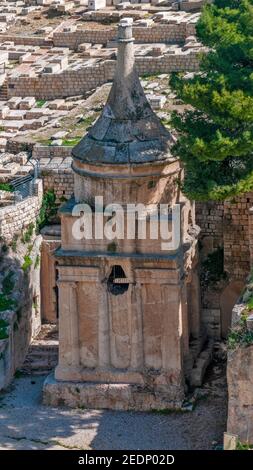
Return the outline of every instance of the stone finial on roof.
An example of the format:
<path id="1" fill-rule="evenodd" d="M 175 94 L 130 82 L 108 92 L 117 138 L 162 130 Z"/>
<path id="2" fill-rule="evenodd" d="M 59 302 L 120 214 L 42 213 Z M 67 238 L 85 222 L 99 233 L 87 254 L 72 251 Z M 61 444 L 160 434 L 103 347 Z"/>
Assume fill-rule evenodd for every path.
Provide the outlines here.
<path id="1" fill-rule="evenodd" d="M 106 104 L 101 115 L 86 135 L 72 151 L 73 158 L 95 164 L 101 164 L 106 163 L 111 164 L 144 163 L 171 158 L 170 149 L 172 138 L 170 134 L 153 111 L 146 97 L 138 76 L 135 65 L 134 50 L 134 39 L 132 35 L 133 18 L 125 18 L 120 21 L 118 28 L 118 50 L 116 68 L 113 84 Z"/>

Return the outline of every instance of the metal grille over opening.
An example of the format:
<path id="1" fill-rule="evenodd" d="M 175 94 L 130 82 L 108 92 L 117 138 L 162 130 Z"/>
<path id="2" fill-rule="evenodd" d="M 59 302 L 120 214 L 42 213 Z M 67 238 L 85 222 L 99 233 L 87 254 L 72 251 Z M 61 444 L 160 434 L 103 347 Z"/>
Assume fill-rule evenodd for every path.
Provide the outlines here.
<path id="1" fill-rule="evenodd" d="M 111 270 L 111 272 L 107 282 L 108 291 L 112 294 L 115 295 L 119 295 L 123 294 L 128 290 L 129 284 L 127 281 L 127 278 L 123 269 L 120 265 L 114 265 Z"/>

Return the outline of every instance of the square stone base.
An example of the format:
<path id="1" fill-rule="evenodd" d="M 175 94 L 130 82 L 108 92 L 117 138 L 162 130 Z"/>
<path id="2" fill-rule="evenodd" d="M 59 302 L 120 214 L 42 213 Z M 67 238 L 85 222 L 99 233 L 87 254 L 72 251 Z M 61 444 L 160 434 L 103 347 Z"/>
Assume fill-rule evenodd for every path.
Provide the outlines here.
<path id="1" fill-rule="evenodd" d="M 53 374 L 46 378 L 43 388 L 43 404 L 53 406 L 67 406 L 75 408 L 100 409 L 127 410 L 150 411 L 150 410 L 179 409 L 182 407 L 184 393 L 181 387 L 175 386 L 168 387 L 166 391 L 150 390 L 146 386 L 123 383 L 112 384 L 104 383 L 78 382 L 56 381 Z"/>

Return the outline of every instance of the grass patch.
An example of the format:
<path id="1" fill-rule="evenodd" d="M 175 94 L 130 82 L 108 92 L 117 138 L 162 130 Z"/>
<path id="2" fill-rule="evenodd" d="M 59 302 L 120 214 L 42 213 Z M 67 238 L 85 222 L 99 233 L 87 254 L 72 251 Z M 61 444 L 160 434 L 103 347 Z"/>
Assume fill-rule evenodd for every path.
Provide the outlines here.
<path id="1" fill-rule="evenodd" d="M 34 231 L 34 224 L 32 223 L 30 224 L 29 225 L 27 229 L 23 234 L 21 238 L 22 243 L 24 243 L 25 244 L 30 242 Z"/>
<path id="2" fill-rule="evenodd" d="M 37 101 L 36 102 L 36 107 L 38 108 L 42 108 L 46 102 L 45 100 L 39 100 Z"/>
<path id="3" fill-rule="evenodd" d="M 170 128 L 171 128 L 171 122 L 169 118 L 169 117 L 167 118 L 163 118 L 162 117 L 161 122 L 165 127 Z"/>
<path id="4" fill-rule="evenodd" d="M 79 143 L 79 141 L 83 138 L 81 137 L 74 137 L 76 138 L 68 139 L 63 140 L 62 145 L 65 146 L 73 147 Z"/>
<path id="5" fill-rule="evenodd" d="M 0 183 L 0 190 L 10 192 L 14 192 L 14 189 L 12 185 L 7 183 Z"/>
<path id="6" fill-rule="evenodd" d="M 51 144 L 51 140 L 49 139 L 42 139 L 37 142 L 43 146 L 50 146 Z"/>
<path id="7" fill-rule="evenodd" d="M 251 444 L 245 443 L 247 444 L 241 443 L 240 441 L 237 443 L 236 450 L 252 450 L 253 448 L 253 444 Z"/>
<path id="8" fill-rule="evenodd" d="M 29 255 L 25 255 L 24 258 L 24 262 L 22 266 L 22 270 L 25 272 L 27 272 L 31 266 L 32 264 L 32 260 Z"/>
<path id="9" fill-rule="evenodd" d="M 252 295 L 248 301 L 247 300 L 247 305 L 246 305 L 248 310 L 253 310 L 253 293 Z"/>
<path id="10" fill-rule="evenodd" d="M 93 124 L 94 120 L 95 120 L 95 116 L 93 115 L 94 116 L 89 116 L 81 118 L 78 122 L 78 124 L 81 124 L 87 127 Z"/>

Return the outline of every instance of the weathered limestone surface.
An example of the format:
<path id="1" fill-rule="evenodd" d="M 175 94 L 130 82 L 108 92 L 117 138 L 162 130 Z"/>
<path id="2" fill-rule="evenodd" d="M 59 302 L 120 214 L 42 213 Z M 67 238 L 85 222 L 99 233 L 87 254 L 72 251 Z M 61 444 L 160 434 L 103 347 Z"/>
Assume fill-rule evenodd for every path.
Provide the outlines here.
<path id="1" fill-rule="evenodd" d="M 22 253 L 28 248 L 20 242 L 16 253 L 10 253 L 1 261 L 1 275 L 5 272 L 13 271 L 14 275 L 15 283 L 12 295 L 12 298 L 16 300 L 16 304 L 14 308 L 1 312 L 1 319 L 8 323 L 7 332 L 8 337 L 0 341 L 0 390 L 7 387 L 11 381 L 16 370 L 22 366 L 31 340 L 38 334 L 41 325 L 40 304 L 40 266 L 36 261 L 40 255 L 41 236 L 32 239 L 32 249 L 29 256 L 33 262 L 28 272 L 24 272 L 21 267 L 24 260 Z"/>
<path id="2" fill-rule="evenodd" d="M 182 177 L 180 162 L 169 153 L 174 140 L 153 112 L 143 92 L 134 64 L 134 54 L 131 21 L 124 19 L 119 26 L 119 39 L 117 64 L 114 82 L 102 114 L 86 135 L 73 150 L 74 196 L 61 210 L 61 248 L 56 251 L 59 295 L 59 363 L 55 372 L 55 381 L 45 382 L 44 399 L 47 403 L 100 408 L 131 409 L 174 408 L 180 406 L 185 392 L 185 377 L 184 362 L 193 363 L 195 359 L 189 350 L 190 327 L 189 320 L 191 315 L 193 328 L 198 341 L 199 329 L 198 288 L 192 283 L 196 300 L 187 308 L 186 278 L 197 262 L 196 237 L 198 229 L 195 225 L 194 208 L 177 189 L 174 180 Z M 117 237 L 112 245 L 106 237 L 77 238 L 72 229 L 77 220 L 71 211 L 76 204 L 88 202 L 93 206 L 97 195 L 103 196 L 105 205 L 109 203 L 142 203 L 148 206 L 166 202 L 172 208 L 177 202 L 182 208 L 182 237 L 179 247 L 168 253 L 164 253 L 161 246 L 161 238 L 152 239 L 148 230 L 146 237 Z M 183 252 L 183 243 L 188 243 L 187 251 Z"/>
<path id="3" fill-rule="evenodd" d="M 60 246 L 60 241 L 54 239 L 50 240 L 50 238 L 45 236 L 42 243 L 41 248 L 41 281 L 40 285 L 41 289 L 41 317 L 44 322 L 53 323 L 57 323 L 57 296 L 56 273 L 55 260 L 54 255 L 54 251 Z"/>
<path id="4" fill-rule="evenodd" d="M 123 383 L 115 384 L 111 383 L 105 384 L 96 383 L 78 382 L 74 383 L 61 381 L 56 381 L 53 376 L 49 376 L 44 383 L 43 403 L 46 405 L 56 406 L 83 407 L 90 409 L 136 410 L 143 411 L 170 409 L 180 409 L 184 395 L 181 388 L 175 387 L 171 387 L 164 392 L 159 391 L 150 393 L 149 388 L 140 385 Z"/>
<path id="5" fill-rule="evenodd" d="M 234 351 L 229 352 L 228 357 L 227 375 L 229 400 L 228 405 L 228 416 L 227 431 L 238 436 L 240 441 L 244 443 L 253 443 L 253 377 L 252 373 L 253 365 L 253 347 L 252 345 L 248 347 L 239 347 Z"/>
<path id="6" fill-rule="evenodd" d="M 13 238 L 14 234 L 20 232 L 26 228 L 32 223 L 34 223 L 37 216 L 39 212 L 41 202 L 42 192 L 42 181 L 37 179 L 37 189 L 38 195 L 33 196 L 25 199 L 15 204 L 11 205 L 5 207 L 0 209 L 0 235 L 6 242 L 10 242 Z"/>
<path id="7" fill-rule="evenodd" d="M 6 331 L 6 339 L 0 339 L 0 389 L 6 387 L 10 382 L 16 369 L 22 365 L 32 338 L 38 334 L 41 325 L 40 306 L 40 255 L 41 237 L 35 235 L 34 230 L 42 199 L 42 180 L 36 180 L 36 195 L 26 198 L 15 204 L 13 202 L 0 209 L 0 225 L 1 245 L 5 244 L 5 252 L 1 253 L 0 285 L 1 295 L 7 305 L 6 310 L 1 309 L 0 318 L 8 324 Z M 29 226 L 33 228 L 28 241 L 23 238 Z M 6 288 L 4 288 L 4 280 L 11 275 Z"/>

